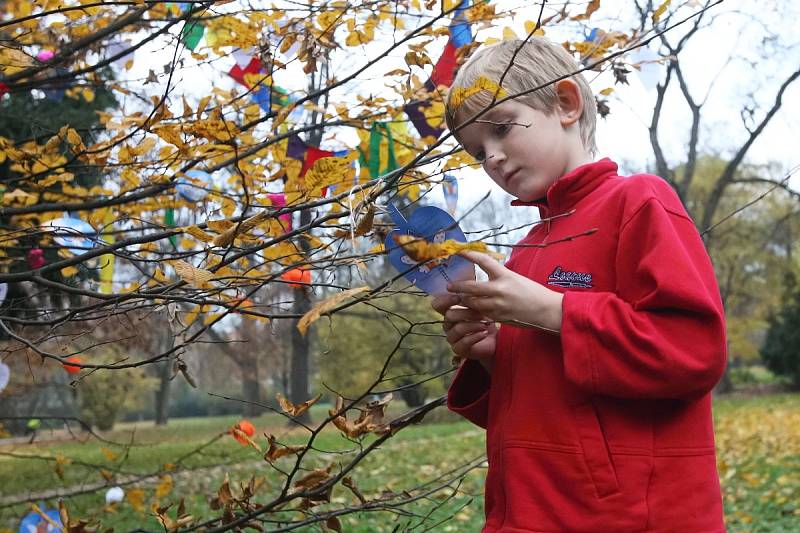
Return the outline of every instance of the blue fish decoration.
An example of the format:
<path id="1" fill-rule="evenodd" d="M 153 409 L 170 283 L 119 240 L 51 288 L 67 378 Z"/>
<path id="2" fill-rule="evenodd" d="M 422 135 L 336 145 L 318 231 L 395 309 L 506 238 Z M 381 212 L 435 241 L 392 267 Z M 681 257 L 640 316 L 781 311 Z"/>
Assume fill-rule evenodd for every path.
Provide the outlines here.
<path id="1" fill-rule="evenodd" d="M 474 264 L 455 254 L 444 260 L 431 261 L 417 266 L 418 261 L 411 259 L 393 238 L 397 235 L 408 235 L 426 240 L 432 243 L 440 243 L 450 239 L 466 243 L 466 237 L 453 218 L 446 212 L 438 207 L 428 206 L 418 208 L 407 220 L 391 202 L 388 206 L 389 214 L 397 229 L 388 234 L 385 241 L 385 247 L 388 252 L 390 262 L 395 269 L 404 274 L 405 278 L 427 293 L 434 295 L 447 293 L 446 286 L 450 281 L 475 280 Z"/>

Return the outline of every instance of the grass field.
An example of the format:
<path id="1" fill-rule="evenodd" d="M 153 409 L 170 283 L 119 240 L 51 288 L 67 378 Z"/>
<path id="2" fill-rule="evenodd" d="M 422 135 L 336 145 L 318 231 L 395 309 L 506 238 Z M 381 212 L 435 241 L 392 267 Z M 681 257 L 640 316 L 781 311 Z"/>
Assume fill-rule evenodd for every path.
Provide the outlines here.
<path id="1" fill-rule="evenodd" d="M 238 419 L 229 416 L 199 419 L 175 419 L 165 428 L 156 428 L 150 423 L 122 425 L 102 437 L 116 443 L 135 443 L 131 446 L 86 440 L 0 446 L 0 528 L 16 531 L 19 519 L 31 506 L 10 504 L 15 499 L 54 490 L 74 490 L 106 483 L 110 486 L 144 474 L 160 475 L 124 486 L 129 498 L 114 507 L 104 506 L 105 488 L 66 499 L 71 516 L 90 519 L 121 532 L 139 528 L 154 531 L 164 530 L 149 508 L 156 499 L 162 506 L 184 498 L 187 511 L 199 518 L 216 516 L 208 504 L 227 474 L 233 488 L 255 476 L 263 480 L 261 501 L 279 491 L 280 476 L 255 449 L 240 445 L 224 432 Z M 729 532 L 800 532 L 800 395 L 718 399 L 715 408 L 719 464 Z M 456 491 L 447 489 L 413 503 L 410 517 L 381 511 L 341 517 L 344 531 L 390 531 L 398 525 L 401 530 L 422 523 L 422 530 L 438 523 L 435 531 L 480 531 L 482 513 L 481 495 L 485 464 L 479 461 L 485 442 L 480 429 L 436 411 L 432 421 L 404 430 L 367 457 L 351 475 L 362 493 L 370 500 L 426 483 L 474 458 L 479 466 L 468 473 Z M 344 463 L 359 448 L 333 430 L 320 435 L 310 468 Z M 284 443 L 303 442 L 304 430 L 288 430 L 278 415 L 266 415 L 252 421 L 258 430 L 273 433 Z M 357 503 L 354 494 L 339 485 L 333 491 L 330 509 Z M 294 459 L 282 458 L 275 464 L 289 469 Z M 322 418 L 325 408 L 315 406 L 314 419 Z M 56 498 L 41 501 L 48 506 L 56 506 Z M 287 507 L 284 516 L 299 516 Z"/>

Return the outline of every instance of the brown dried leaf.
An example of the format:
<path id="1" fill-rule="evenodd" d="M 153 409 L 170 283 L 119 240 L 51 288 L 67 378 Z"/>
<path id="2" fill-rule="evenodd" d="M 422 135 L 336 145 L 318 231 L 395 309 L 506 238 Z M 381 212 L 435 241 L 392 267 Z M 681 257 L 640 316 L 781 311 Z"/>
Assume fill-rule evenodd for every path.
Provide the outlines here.
<path id="1" fill-rule="evenodd" d="M 364 286 L 343 291 L 333 295 L 317 304 L 298 321 L 297 327 L 301 334 L 305 335 L 310 325 L 316 321 L 323 315 L 336 308 L 339 304 L 356 295 L 370 290 L 368 286 Z"/>
<path id="2" fill-rule="evenodd" d="M 299 404 L 293 404 L 280 393 L 276 393 L 276 397 L 283 411 L 294 417 L 298 416 L 304 412 L 322 397 L 321 393 L 311 399 Z"/>
<path id="3" fill-rule="evenodd" d="M 316 469 L 309 472 L 300 478 L 294 483 L 294 487 L 301 490 L 309 489 L 313 489 L 326 482 L 331 477 L 330 473 L 334 465 L 333 463 L 325 469 Z"/>
<path id="4" fill-rule="evenodd" d="M 301 445 L 281 445 L 277 444 L 274 435 L 270 435 L 267 436 L 269 444 L 269 448 L 264 457 L 265 460 L 272 464 L 276 460 L 281 457 L 298 453 L 306 449 L 306 447 Z"/>
<path id="5" fill-rule="evenodd" d="M 182 260 L 175 260 L 170 263 L 180 278 L 188 284 L 197 287 L 204 287 L 210 280 L 214 278 L 214 273 L 193 266 Z"/>

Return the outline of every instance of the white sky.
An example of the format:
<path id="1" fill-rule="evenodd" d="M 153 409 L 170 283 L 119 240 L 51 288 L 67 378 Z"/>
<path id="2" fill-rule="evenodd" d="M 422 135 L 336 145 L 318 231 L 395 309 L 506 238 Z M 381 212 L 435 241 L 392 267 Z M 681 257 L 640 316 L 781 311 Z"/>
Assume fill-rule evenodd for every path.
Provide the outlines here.
<path id="1" fill-rule="evenodd" d="M 755 100 L 763 106 L 773 102 L 780 83 L 800 62 L 800 51 L 793 27 L 800 14 L 800 2 L 785 0 L 770 3 L 776 13 L 768 12 L 766 3 L 728 0 L 708 13 L 715 17 L 712 25 L 699 31 L 680 57 L 693 96 L 699 101 L 709 93 L 703 112 L 700 149 L 727 156 L 747 137 L 739 113 L 750 92 L 755 91 Z M 608 156 L 617 161 L 625 174 L 652 169 L 654 161 L 646 127 L 650 120 L 656 90 L 645 88 L 636 73 L 630 73 L 628 85 L 614 85 L 609 73 L 589 79 L 595 91 L 614 86 L 616 91 L 609 97 L 611 116 L 598 120 L 597 139 L 600 157 Z M 799 81 L 784 94 L 783 107 L 748 153 L 746 161 L 753 163 L 777 163 L 780 170 L 770 178 L 781 179 L 784 171 L 800 163 L 800 156 L 795 146 L 800 130 Z M 668 158 L 672 163 L 681 161 L 687 143 L 690 114 L 674 87 L 662 112 L 661 139 Z M 222 58 L 214 64 L 178 70 L 176 80 L 182 92 L 191 87 L 190 92 L 199 96 L 208 93 L 214 85 L 228 89 L 235 84 L 225 73 L 233 63 L 233 58 Z M 480 171 L 463 170 L 457 173 L 460 187 L 459 214 L 489 190 L 497 206 L 507 205 L 505 195 Z M 601 9 L 592 17 L 591 26 L 627 32 L 632 28 L 632 0 L 603 0 Z M 405 65 L 402 52 L 394 54 L 360 78 L 359 90 L 364 93 L 386 94 L 383 73 Z M 172 47 L 155 49 L 137 51 L 135 65 L 129 76 L 145 78 L 150 68 L 160 75 L 162 66 L 172 57 Z M 538 3 L 508 0 L 494 0 L 498 12 L 516 10 L 512 21 L 504 23 L 523 36 L 525 20 L 534 20 L 539 13 Z M 547 30 L 553 41 L 575 40 L 585 32 L 577 23 Z M 291 89 L 302 89 L 305 83 L 302 73 L 293 72 L 275 76 L 277 83 Z M 351 55 L 339 59 L 336 72 L 347 72 L 364 62 L 365 56 L 348 49 Z M 758 57 L 766 30 L 775 33 L 777 37 L 765 59 Z M 503 25 L 478 32 L 477 40 L 501 36 Z M 164 76 L 159 77 L 160 83 L 141 87 L 144 94 L 154 94 L 163 89 Z M 333 97 L 353 101 L 353 85 L 349 85 L 347 93 L 336 93 Z M 353 147 L 356 143 L 355 135 L 351 132 L 339 136 Z M 429 200 L 443 205 L 441 190 L 430 194 Z M 364 51 L 374 55 L 379 43 L 371 43 Z M 688 28 L 688 24 L 673 33 L 672 42 Z M 763 115 L 763 108 L 757 108 L 755 114 L 758 121 Z M 431 70 L 415 72 L 424 79 Z M 188 68 L 194 61 L 184 52 Z M 335 149 L 343 146 L 323 144 L 323 148 Z M 800 189 L 800 179 L 796 178 L 791 183 Z M 432 59 L 438 57 L 438 51 L 431 50 Z M 436 46 L 445 46 L 442 37 Z"/>

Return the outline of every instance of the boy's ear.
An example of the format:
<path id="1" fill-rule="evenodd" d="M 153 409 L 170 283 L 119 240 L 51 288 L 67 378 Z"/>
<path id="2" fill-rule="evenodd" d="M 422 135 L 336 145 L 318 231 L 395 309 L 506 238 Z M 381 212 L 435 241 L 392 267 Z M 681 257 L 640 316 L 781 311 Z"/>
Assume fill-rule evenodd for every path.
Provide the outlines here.
<path id="1" fill-rule="evenodd" d="M 570 126 L 579 120 L 583 112 L 584 104 L 578 84 L 573 79 L 565 79 L 555 83 L 555 89 L 558 102 L 559 115 L 562 126 L 566 127 Z"/>

